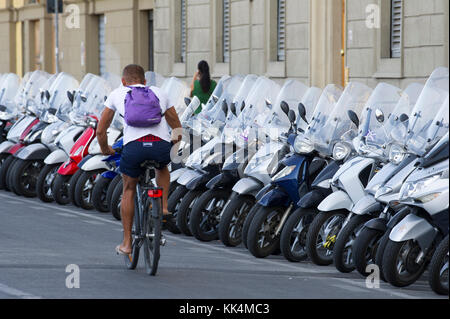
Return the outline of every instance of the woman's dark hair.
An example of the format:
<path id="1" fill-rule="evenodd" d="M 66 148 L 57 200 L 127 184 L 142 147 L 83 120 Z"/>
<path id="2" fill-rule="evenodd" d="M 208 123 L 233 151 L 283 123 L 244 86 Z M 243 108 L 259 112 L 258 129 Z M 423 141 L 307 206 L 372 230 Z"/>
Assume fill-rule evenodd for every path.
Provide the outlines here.
<path id="1" fill-rule="evenodd" d="M 198 69 L 200 74 L 200 80 L 199 80 L 201 88 L 202 88 L 203 92 L 209 92 L 209 91 L 211 87 L 211 80 L 209 66 L 207 62 L 203 60 L 201 61 L 200 61 L 198 65 Z"/>

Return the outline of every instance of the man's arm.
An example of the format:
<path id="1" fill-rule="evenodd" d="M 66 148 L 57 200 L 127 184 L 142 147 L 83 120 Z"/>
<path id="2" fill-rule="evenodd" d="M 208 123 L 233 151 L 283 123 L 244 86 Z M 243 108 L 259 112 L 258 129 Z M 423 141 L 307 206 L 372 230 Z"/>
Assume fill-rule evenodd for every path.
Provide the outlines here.
<path id="1" fill-rule="evenodd" d="M 108 145 L 107 134 L 107 130 L 110 126 L 114 117 L 115 113 L 116 112 L 112 110 L 107 107 L 105 107 L 98 125 L 96 133 L 99 145 L 100 145 L 101 150 L 104 155 L 114 155 L 115 153 L 111 146 Z"/>
<path id="2" fill-rule="evenodd" d="M 168 124 L 172 129 L 172 142 L 176 143 L 180 141 L 182 137 L 182 127 L 178 116 L 174 107 L 170 107 L 165 113 L 165 117 Z"/>

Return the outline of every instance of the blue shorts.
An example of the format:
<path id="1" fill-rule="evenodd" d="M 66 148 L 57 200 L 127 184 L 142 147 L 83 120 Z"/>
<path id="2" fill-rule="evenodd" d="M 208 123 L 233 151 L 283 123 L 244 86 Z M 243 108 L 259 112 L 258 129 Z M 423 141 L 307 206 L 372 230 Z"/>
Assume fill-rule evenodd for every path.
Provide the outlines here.
<path id="1" fill-rule="evenodd" d="M 161 170 L 171 162 L 170 154 L 172 143 L 162 140 L 161 141 L 151 142 L 146 142 L 134 141 L 127 144 L 123 147 L 120 163 L 120 172 L 132 178 L 137 178 L 145 172 L 141 167 L 142 163 L 148 160 L 152 160 L 158 162 Z"/>

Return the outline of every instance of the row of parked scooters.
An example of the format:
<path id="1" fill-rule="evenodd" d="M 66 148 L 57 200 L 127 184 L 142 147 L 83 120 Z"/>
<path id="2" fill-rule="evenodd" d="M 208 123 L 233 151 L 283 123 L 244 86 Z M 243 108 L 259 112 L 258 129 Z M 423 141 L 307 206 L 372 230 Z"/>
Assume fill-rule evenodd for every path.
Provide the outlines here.
<path id="1" fill-rule="evenodd" d="M 439 294 L 448 294 L 448 188 L 449 184 L 448 149 L 449 112 L 448 89 L 448 68 L 437 68 L 424 85 L 413 83 L 404 90 L 383 82 L 372 89 L 361 83 L 351 82 L 344 88 L 331 84 L 320 90 L 289 79 L 282 87 L 269 79 L 252 75 L 223 76 L 206 105 L 200 105 L 197 98 L 187 99 L 187 85 L 175 78 L 165 79 L 154 73 L 147 73 L 147 82 L 162 88 L 176 108 L 183 125 L 183 140 L 173 152 L 168 207 L 176 216 L 177 224 L 168 227 L 171 232 L 191 236 L 203 241 L 219 240 L 226 246 L 244 245 L 255 257 L 261 258 L 280 253 L 290 262 L 301 262 L 308 258 L 318 265 L 334 264 L 339 271 L 347 273 L 355 270 L 366 277 L 376 269 L 382 279 L 398 287 L 410 286 L 428 269 L 431 288 Z M 119 220 L 122 185 L 120 174 L 120 155 L 102 157 L 95 136 L 95 129 L 106 95 L 120 83 L 117 76 L 109 75 L 102 78 L 88 74 L 79 86 L 71 76 L 63 73 L 52 77 L 37 70 L 19 84 L 5 79 L 14 75 L 2 75 L 0 101 L 1 136 L 7 140 L 0 145 L 0 187 L 24 196 L 36 196 L 47 202 L 54 200 L 60 204 L 72 203 L 83 208 L 111 212 Z M 109 143 L 116 148 L 121 146 L 121 118 L 117 117 L 108 134 Z"/>

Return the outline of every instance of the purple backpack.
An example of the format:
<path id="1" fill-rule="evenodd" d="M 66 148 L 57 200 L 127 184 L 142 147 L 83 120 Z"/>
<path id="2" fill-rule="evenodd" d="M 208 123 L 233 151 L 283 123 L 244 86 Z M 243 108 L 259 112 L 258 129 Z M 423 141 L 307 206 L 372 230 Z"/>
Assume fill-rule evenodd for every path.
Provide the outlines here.
<path id="1" fill-rule="evenodd" d="M 127 125 L 141 128 L 150 127 L 160 123 L 163 115 L 161 109 L 159 99 L 149 87 L 129 87 L 131 90 L 127 94 L 125 100 L 125 110 L 124 119 Z"/>

